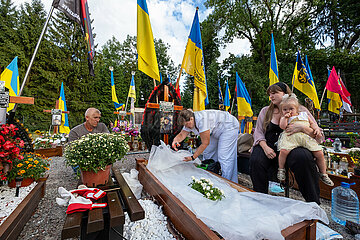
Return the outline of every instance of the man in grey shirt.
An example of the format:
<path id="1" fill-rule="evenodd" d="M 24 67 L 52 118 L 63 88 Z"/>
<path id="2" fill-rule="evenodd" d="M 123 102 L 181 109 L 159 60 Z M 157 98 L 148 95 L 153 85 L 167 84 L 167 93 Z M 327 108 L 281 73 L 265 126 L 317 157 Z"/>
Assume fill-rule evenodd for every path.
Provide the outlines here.
<path id="1" fill-rule="evenodd" d="M 85 135 L 89 134 L 90 133 L 109 133 L 109 131 L 105 124 L 100 122 L 101 113 L 98 109 L 94 108 L 88 108 L 85 113 L 85 117 L 86 121 L 83 123 L 71 129 L 68 140 L 70 142 L 78 139 Z"/>

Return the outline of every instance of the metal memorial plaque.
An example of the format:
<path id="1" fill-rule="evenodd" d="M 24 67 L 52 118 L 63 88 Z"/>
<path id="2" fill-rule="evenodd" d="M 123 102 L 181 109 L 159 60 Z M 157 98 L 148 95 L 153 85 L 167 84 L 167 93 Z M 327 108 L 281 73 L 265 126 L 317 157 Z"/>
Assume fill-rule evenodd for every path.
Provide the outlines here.
<path id="1" fill-rule="evenodd" d="M 59 126 L 61 125 L 62 111 L 61 109 L 53 109 L 51 110 L 52 118 L 52 125 L 55 126 Z"/>
<path id="2" fill-rule="evenodd" d="M 7 92 L 0 92 L 0 108 L 5 108 L 9 107 L 9 93 Z"/>
<path id="3" fill-rule="evenodd" d="M 5 83 L 4 81 L 0 81 L 0 108 L 7 108 L 9 105 L 9 92 L 6 91 L 5 87 Z"/>
<path id="4" fill-rule="evenodd" d="M 5 92 L 5 81 L 0 81 L 0 93 Z"/>
<path id="5" fill-rule="evenodd" d="M 160 111 L 163 112 L 174 112 L 174 104 L 175 103 L 171 102 L 160 101 L 159 107 L 160 105 Z"/>

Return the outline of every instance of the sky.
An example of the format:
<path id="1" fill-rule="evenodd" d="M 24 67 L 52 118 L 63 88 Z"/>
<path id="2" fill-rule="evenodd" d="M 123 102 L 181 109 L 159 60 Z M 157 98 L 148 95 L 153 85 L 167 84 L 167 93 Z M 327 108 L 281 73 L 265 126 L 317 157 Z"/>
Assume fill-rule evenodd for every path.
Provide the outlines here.
<path id="1" fill-rule="evenodd" d="M 197 5 L 199 8 L 199 18 L 201 23 L 211 12 L 211 9 L 206 9 L 203 4 L 204 0 L 147 0 L 148 9 L 154 38 L 161 39 L 166 43 L 170 45 L 169 54 L 176 66 L 181 64 L 190 30 Z M 89 10 L 92 22 L 93 33 L 96 33 L 95 44 L 98 44 L 98 49 L 106 43 L 113 36 L 122 43 L 125 40 L 127 35 L 136 36 L 137 8 L 137 0 L 88 0 Z M 235 55 L 250 54 L 250 43 L 246 40 L 236 39 L 233 43 L 229 44 L 224 48 L 220 48 L 221 54 L 219 61 L 220 62 L 229 56 L 229 51 Z M 51 9 L 52 0 L 41 0 L 47 12 Z M 32 2 L 29 0 L 12 0 L 18 7 L 21 3 L 28 2 Z M 56 8 L 54 11 L 58 11 Z"/>

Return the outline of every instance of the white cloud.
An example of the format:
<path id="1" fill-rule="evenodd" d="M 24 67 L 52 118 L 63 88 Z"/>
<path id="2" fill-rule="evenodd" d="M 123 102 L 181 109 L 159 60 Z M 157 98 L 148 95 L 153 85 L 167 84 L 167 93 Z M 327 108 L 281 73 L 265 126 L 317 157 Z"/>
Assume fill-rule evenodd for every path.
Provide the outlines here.
<path id="1" fill-rule="evenodd" d="M 182 59 L 195 12 L 196 5 L 200 7 L 199 14 L 200 22 L 204 20 L 213 10 L 204 8 L 202 1 L 184 0 L 147 0 L 148 9 L 154 38 L 162 40 L 170 45 L 169 54 L 176 65 L 181 64 Z M 135 0 L 88 0 L 90 14 L 93 21 L 92 27 L 94 28 L 93 33 L 96 33 L 95 43 L 100 47 L 104 45 L 113 36 L 121 42 L 125 40 L 127 35 L 136 36 L 136 24 L 137 4 Z M 229 52 L 231 52 L 236 55 L 245 53 L 249 53 L 249 44 L 242 40 L 236 40 L 221 51 L 220 61 L 227 57 Z M 42 0 L 46 11 L 50 11 L 52 0 Z M 17 5 L 25 2 L 30 2 L 30 0 L 12 0 Z"/>
<path id="2" fill-rule="evenodd" d="M 246 39 L 234 39 L 232 43 L 227 44 L 225 48 L 221 48 L 220 51 L 221 55 L 218 61 L 221 62 L 226 58 L 229 57 L 230 53 L 234 54 L 235 56 L 239 55 L 243 55 L 250 54 L 250 42 Z"/>

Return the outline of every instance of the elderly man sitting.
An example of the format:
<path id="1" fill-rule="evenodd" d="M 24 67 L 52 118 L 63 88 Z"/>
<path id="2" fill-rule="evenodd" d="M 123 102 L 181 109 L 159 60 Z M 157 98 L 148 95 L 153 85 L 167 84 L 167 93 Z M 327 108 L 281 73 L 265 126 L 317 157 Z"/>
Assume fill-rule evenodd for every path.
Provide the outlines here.
<path id="1" fill-rule="evenodd" d="M 87 134 L 92 133 L 109 133 L 109 131 L 105 124 L 100 122 L 101 113 L 98 109 L 94 108 L 88 108 L 85 113 L 85 118 L 87 120 L 83 123 L 71 129 L 71 130 L 69 134 L 69 142 L 76 140 Z"/>

